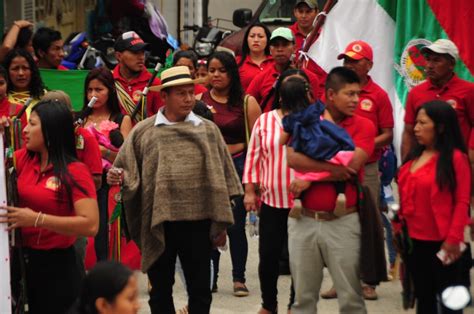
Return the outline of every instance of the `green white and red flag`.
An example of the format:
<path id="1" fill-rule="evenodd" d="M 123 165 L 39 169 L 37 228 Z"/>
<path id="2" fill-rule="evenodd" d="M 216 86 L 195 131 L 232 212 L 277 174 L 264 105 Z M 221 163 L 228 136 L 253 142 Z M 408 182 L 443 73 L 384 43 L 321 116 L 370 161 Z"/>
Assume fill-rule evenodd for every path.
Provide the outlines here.
<path id="1" fill-rule="evenodd" d="M 385 89 L 390 96 L 394 108 L 395 128 L 395 146 L 399 147 L 403 125 L 404 110 L 407 93 L 411 88 L 424 80 L 424 59 L 419 49 L 440 38 L 447 38 L 454 42 L 459 49 L 460 59 L 457 63 L 455 70 L 459 77 L 467 80 L 474 81 L 474 41 L 472 37 L 474 33 L 474 24 L 469 20 L 474 12 L 474 1 L 470 0 L 443 1 L 433 0 L 339 0 L 329 13 L 320 35 L 307 54 L 327 72 L 335 66 L 341 65 L 341 61 L 337 59 L 337 55 L 343 51 L 349 42 L 356 40 L 364 40 L 372 46 L 374 53 L 374 66 L 370 73 L 374 80 Z"/>

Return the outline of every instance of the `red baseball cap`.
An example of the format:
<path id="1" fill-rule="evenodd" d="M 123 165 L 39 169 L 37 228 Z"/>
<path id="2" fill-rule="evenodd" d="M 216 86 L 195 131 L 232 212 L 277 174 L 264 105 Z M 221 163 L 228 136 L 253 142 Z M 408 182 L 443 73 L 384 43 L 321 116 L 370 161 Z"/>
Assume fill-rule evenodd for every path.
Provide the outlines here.
<path id="1" fill-rule="evenodd" d="M 337 59 L 339 60 L 345 58 L 343 57 L 348 57 L 355 60 L 360 60 L 364 58 L 368 59 L 369 61 L 373 61 L 373 52 L 371 46 L 367 43 L 361 40 L 357 40 L 350 43 L 348 45 L 345 50 L 345 52 L 338 55 Z"/>

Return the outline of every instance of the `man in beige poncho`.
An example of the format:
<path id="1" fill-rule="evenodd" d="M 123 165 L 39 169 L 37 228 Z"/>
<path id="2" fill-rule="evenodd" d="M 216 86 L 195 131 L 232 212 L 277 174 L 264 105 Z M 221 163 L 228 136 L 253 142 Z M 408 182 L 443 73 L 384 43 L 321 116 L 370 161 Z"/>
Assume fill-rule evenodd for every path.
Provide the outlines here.
<path id="1" fill-rule="evenodd" d="M 162 86 L 151 88 L 160 91 L 165 105 L 157 114 L 137 124 L 124 143 L 115 161 L 113 170 L 109 171 L 108 182 L 116 185 L 120 179 L 119 173 L 123 172 L 123 191 L 124 209 L 128 232 L 140 249 L 142 256 L 142 270 L 147 273 L 152 287 L 149 302 L 152 313 L 175 313 L 172 295 L 176 257 L 179 256 L 184 272 L 189 298 L 189 313 L 209 313 L 212 298 L 210 288 L 210 255 L 212 246 L 221 245 L 225 242 L 225 229 L 233 223 L 230 199 L 243 193 L 238 176 L 219 130 L 212 122 L 198 117 L 192 111 L 195 102 L 194 95 L 194 83 L 186 66 L 181 66 L 162 71 Z"/>

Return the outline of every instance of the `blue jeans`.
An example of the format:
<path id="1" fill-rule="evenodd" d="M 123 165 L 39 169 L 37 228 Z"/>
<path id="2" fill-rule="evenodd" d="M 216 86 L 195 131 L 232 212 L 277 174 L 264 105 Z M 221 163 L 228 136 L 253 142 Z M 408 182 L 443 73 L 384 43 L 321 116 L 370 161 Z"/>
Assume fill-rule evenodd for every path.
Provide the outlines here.
<path id="1" fill-rule="evenodd" d="M 388 253 L 390 266 L 393 266 L 395 262 L 397 254 L 397 252 L 394 246 L 393 241 L 392 227 L 391 223 L 389 219 L 385 213 L 381 213 L 382 220 L 385 230 L 385 237 Z"/>

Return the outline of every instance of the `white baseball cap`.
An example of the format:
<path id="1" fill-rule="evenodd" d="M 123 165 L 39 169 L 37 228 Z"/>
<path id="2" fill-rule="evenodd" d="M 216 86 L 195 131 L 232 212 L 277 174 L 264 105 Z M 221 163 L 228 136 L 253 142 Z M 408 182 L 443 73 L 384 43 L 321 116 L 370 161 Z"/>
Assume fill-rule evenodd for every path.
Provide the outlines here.
<path id="1" fill-rule="evenodd" d="M 455 60 L 459 59 L 459 53 L 458 49 L 455 44 L 451 41 L 447 39 L 438 39 L 430 45 L 423 47 L 421 50 L 422 53 L 426 53 L 427 50 L 440 54 L 447 54 L 454 58 Z"/>

